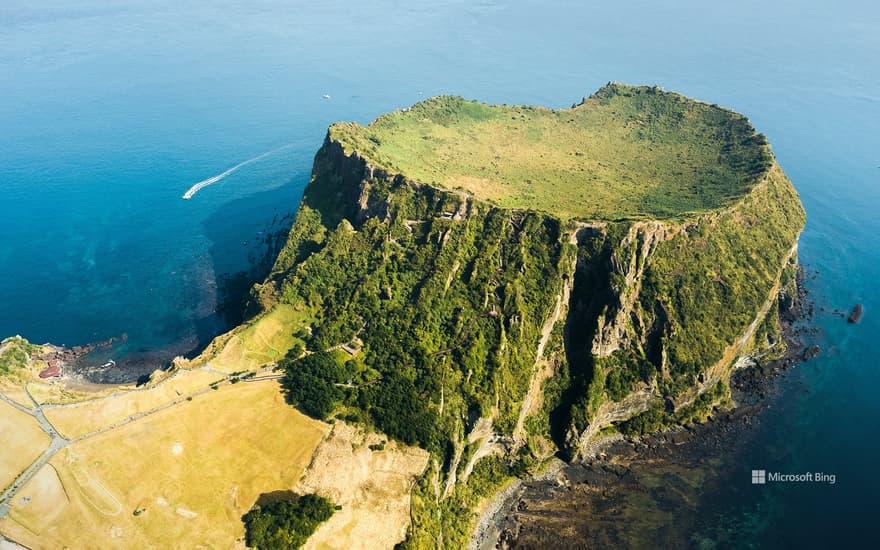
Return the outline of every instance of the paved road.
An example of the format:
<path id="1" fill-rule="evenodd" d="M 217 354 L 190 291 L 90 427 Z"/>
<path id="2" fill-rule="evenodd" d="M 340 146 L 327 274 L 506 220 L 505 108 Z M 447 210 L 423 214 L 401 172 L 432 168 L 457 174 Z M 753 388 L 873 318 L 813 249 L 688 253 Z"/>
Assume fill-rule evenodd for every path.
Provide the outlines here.
<path id="1" fill-rule="evenodd" d="M 59 451 L 70 444 L 69 440 L 61 436 L 45 416 L 40 405 L 25 387 L 26 392 L 34 405 L 33 409 L 27 408 L 12 400 L 0 392 L 0 399 L 8 403 L 37 420 L 41 428 L 51 439 L 49 446 L 44 450 L 40 457 L 19 474 L 9 486 L 0 493 L 0 519 L 8 514 L 10 503 L 19 490 Z"/>
<path id="2" fill-rule="evenodd" d="M 33 410 L 20 404 L 20 403 L 9 398 L 5 394 L 0 393 L 0 400 L 2 400 L 9 404 L 15 408 L 27 414 L 32 416 Z"/>

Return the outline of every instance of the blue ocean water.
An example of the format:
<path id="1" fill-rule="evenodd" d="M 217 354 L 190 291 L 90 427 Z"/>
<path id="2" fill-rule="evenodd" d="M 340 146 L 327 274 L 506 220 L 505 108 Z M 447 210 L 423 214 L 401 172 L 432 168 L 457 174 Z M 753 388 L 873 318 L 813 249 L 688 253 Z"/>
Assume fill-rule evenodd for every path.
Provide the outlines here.
<path id="1" fill-rule="evenodd" d="M 766 414 L 741 466 L 743 483 L 716 497 L 727 505 L 717 519 L 717 529 L 734 528 L 742 546 L 821 546 L 842 541 L 874 540 L 872 502 L 880 492 L 876 463 L 880 454 L 880 401 L 875 396 L 880 379 L 874 345 L 880 326 L 880 215 L 880 6 L 859 0 L 744 0 L 736 2 L 513 2 L 444 0 L 422 3 L 381 0 L 366 3 L 263 0 L 245 3 L 147 0 L 5 0 L 0 7 L 0 335 L 20 334 L 32 340 L 74 345 L 128 333 L 127 350 L 165 355 L 187 352 L 224 327 L 216 313 L 218 277 L 247 268 L 260 234 L 274 218 L 294 211 L 327 125 L 335 120 L 369 121 L 378 114 L 443 92 L 494 102 L 567 106 L 611 80 L 658 85 L 741 111 L 770 139 L 777 157 L 800 191 L 810 219 L 801 240 L 800 258 L 819 274 L 807 284 L 825 309 L 817 313 L 823 355 L 784 378 L 784 398 Z M 838 475 L 836 485 L 746 485 L 752 468 L 785 471 L 822 471 Z M 262 153 L 286 145 L 291 147 L 251 164 L 184 201 L 180 196 L 193 184 Z M 849 327 L 830 311 L 864 303 L 865 321 Z"/>

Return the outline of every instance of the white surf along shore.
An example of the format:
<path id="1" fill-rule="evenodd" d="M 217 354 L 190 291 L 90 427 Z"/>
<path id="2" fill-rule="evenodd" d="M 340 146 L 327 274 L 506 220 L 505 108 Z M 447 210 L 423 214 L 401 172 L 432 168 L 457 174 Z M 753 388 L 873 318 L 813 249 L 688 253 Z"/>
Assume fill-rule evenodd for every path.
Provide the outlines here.
<path id="1" fill-rule="evenodd" d="M 270 156 L 293 146 L 291 143 L 263 153 L 257 156 L 242 162 L 230 168 L 225 171 L 198 182 L 191 186 L 182 196 L 183 200 L 188 200 L 194 196 L 197 192 L 204 188 L 220 181 L 247 165 L 258 161 L 266 157 Z"/>

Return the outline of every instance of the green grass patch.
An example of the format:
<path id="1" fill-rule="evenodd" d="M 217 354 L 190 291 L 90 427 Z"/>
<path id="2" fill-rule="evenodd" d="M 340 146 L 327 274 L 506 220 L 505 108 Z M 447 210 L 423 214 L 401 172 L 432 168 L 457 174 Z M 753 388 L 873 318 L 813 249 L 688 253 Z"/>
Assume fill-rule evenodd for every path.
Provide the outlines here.
<path id="1" fill-rule="evenodd" d="M 41 346 L 32 344 L 23 338 L 17 336 L 7 338 L 0 342 L 0 376 L 10 374 L 27 366 L 30 358 L 42 352 Z"/>
<path id="2" fill-rule="evenodd" d="M 764 136 L 757 134 L 744 115 L 655 88 L 610 84 L 574 108 L 558 110 L 526 106 L 491 106 L 457 97 L 440 96 L 383 116 L 366 127 L 342 122 L 331 127 L 330 138 L 340 141 L 347 150 L 356 150 L 375 165 L 425 184 L 461 190 L 504 207 L 540 210 L 564 217 L 612 220 L 620 218 L 667 218 L 721 207 L 745 193 L 769 167 L 772 158 Z"/>

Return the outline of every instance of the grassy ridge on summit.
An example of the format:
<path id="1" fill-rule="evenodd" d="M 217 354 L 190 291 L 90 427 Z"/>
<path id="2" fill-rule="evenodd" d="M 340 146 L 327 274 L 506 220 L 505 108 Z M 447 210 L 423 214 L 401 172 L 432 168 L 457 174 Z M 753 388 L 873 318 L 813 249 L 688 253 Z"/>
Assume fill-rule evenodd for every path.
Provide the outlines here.
<path id="1" fill-rule="evenodd" d="M 493 106 L 444 95 L 383 116 L 366 127 L 342 122 L 330 128 L 330 137 L 367 158 L 376 166 L 420 182 L 465 192 L 503 207 L 540 210 L 559 216 L 587 219 L 666 218 L 689 212 L 706 211 L 728 203 L 745 193 L 773 161 L 762 135 L 756 134 L 746 118 L 737 113 L 653 88 L 611 84 L 572 108 L 557 110 L 528 106 Z"/>

